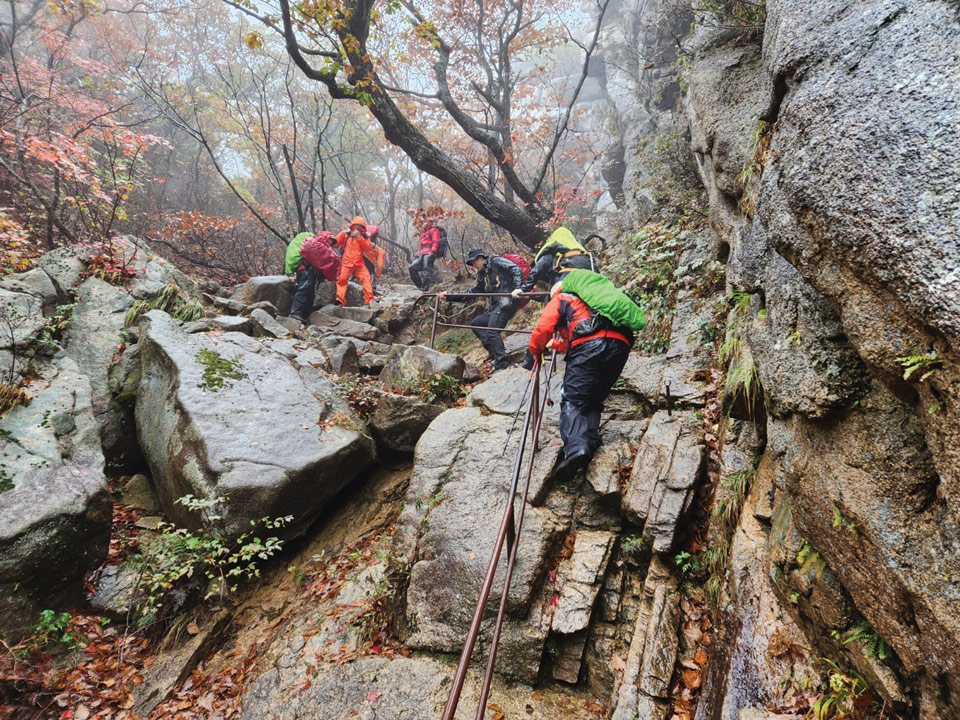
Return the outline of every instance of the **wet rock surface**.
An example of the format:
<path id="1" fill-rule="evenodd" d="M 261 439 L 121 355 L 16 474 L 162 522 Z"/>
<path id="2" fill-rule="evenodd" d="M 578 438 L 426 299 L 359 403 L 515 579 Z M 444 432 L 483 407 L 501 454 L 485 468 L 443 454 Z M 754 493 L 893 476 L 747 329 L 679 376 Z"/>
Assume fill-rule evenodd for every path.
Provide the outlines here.
<path id="1" fill-rule="evenodd" d="M 0 631 L 20 630 L 33 623 L 39 610 L 81 601 L 84 575 L 98 566 L 106 556 L 111 524 L 111 502 L 104 474 L 104 461 L 93 411 L 90 383 L 70 358 L 60 357 L 31 386 L 32 400 L 29 405 L 16 407 L 0 417 L 0 478 L 4 488 L 0 493 L 0 581 L 4 602 L 0 604 Z"/>
<path id="2" fill-rule="evenodd" d="M 152 310 L 141 323 L 141 348 L 143 367 L 136 412 L 138 433 L 162 505 L 167 515 L 181 524 L 195 526 L 199 520 L 174 501 L 185 494 L 212 499 L 227 495 L 221 528 L 227 535 L 236 535 L 248 528 L 250 520 L 291 515 L 295 518 L 285 533 L 288 537 L 301 533 L 335 495 L 375 461 L 373 444 L 359 432 L 324 422 L 349 411 L 339 403 L 330 380 L 308 387 L 287 358 L 242 335 L 232 333 L 221 336 L 183 334 L 166 314 Z"/>

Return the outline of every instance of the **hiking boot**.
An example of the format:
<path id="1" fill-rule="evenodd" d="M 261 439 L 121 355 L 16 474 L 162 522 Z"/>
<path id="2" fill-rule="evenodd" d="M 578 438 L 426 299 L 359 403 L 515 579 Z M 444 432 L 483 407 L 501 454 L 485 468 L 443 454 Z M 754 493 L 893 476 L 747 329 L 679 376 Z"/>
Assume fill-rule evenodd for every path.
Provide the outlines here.
<path id="1" fill-rule="evenodd" d="M 498 371 L 506 369 L 510 367 L 511 363 L 505 359 L 495 360 L 493 363 L 493 370 Z"/>
<path id="2" fill-rule="evenodd" d="M 551 476 L 555 482 L 562 482 L 571 479 L 581 470 L 587 467 L 591 458 L 591 453 L 584 449 L 564 457 L 556 467 Z"/>
<path id="3" fill-rule="evenodd" d="M 335 299 L 333 303 L 334 306 L 343 307 L 344 305 L 345 304 L 338 299 Z"/>

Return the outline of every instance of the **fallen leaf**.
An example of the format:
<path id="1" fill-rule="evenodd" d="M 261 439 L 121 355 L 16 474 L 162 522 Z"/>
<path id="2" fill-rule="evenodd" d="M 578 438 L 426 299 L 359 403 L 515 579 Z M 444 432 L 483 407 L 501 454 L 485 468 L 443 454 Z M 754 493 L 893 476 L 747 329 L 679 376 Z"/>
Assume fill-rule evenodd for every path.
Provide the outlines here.
<path id="1" fill-rule="evenodd" d="M 621 673 L 625 672 L 626 668 L 625 663 L 621 657 L 615 653 L 610 660 L 610 665 L 613 670 Z"/>
<path id="2" fill-rule="evenodd" d="M 692 690 L 699 688 L 702 683 L 702 676 L 700 672 L 692 670 L 684 670 L 682 674 L 684 685 L 688 688 Z"/>
<path id="3" fill-rule="evenodd" d="M 699 665 L 691 659 L 680 659 L 679 664 L 685 668 L 696 671 L 700 669 Z"/>
<path id="4" fill-rule="evenodd" d="M 701 665 L 705 664 L 708 658 L 705 650 L 701 648 L 697 652 L 694 656 L 694 661 Z"/>
<path id="5" fill-rule="evenodd" d="M 200 632 L 200 629 L 196 623 L 197 622 L 192 622 L 188 624 L 187 629 L 188 634 L 195 635 Z"/>
<path id="6" fill-rule="evenodd" d="M 379 692 L 371 692 L 366 696 L 365 700 L 368 702 L 374 702 L 379 699 L 383 695 Z"/>

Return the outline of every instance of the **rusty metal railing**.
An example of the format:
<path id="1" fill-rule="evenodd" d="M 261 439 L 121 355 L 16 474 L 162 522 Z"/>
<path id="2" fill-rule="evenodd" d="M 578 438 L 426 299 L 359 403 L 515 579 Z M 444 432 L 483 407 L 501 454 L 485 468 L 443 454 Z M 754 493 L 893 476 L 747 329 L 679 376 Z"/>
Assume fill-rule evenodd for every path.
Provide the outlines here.
<path id="1" fill-rule="evenodd" d="M 531 478 L 538 446 L 539 433 L 546 407 L 550 404 L 550 385 L 558 357 L 554 351 L 546 372 L 542 394 L 540 379 L 542 364 L 538 358 L 532 372 L 533 386 L 514 465 L 513 474 L 504 512 L 467 636 L 459 660 L 441 720 L 454 720 L 470 660 L 474 649 L 498 566 L 506 543 L 507 559 L 502 590 L 476 713 L 476 720 L 482 720 L 489 695 L 501 630 L 505 614 L 510 585 L 515 564 Z M 529 443 L 529 449 L 525 478 L 518 510 L 515 501 L 524 464 L 524 455 Z"/>
<path id="2" fill-rule="evenodd" d="M 434 299 L 430 340 L 429 346 L 432 350 L 434 346 L 437 327 L 454 328 L 476 330 L 476 326 L 450 323 L 439 320 L 440 303 L 446 299 L 469 299 L 495 297 L 512 297 L 511 293 L 461 293 L 445 292 L 443 293 L 424 293 L 414 302 L 414 306 L 422 300 L 429 298 Z M 531 334 L 532 330 L 505 328 L 492 328 L 498 332 L 512 334 Z M 549 293 L 543 292 L 534 292 L 530 293 L 523 293 L 520 297 L 521 299 L 542 298 L 549 297 Z"/>

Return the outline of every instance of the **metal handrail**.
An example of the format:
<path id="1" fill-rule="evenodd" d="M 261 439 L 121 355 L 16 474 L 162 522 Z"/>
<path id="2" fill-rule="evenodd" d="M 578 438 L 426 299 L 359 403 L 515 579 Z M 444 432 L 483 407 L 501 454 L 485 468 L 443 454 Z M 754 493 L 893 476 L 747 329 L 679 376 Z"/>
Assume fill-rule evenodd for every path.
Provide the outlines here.
<path id="1" fill-rule="evenodd" d="M 474 326 L 470 325 L 456 324 L 443 322 L 438 319 L 441 300 L 448 298 L 460 298 L 513 297 L 512 293 L 465 293 L 443 292 L 441 293 L 424 293 L 414 301 L 414 307 L 422 300 L 428 298 L 434 298 L 431 332 L 429 347 L 434 349 L 436 329 L 438 327 L 468 329 L 475 330 Z M 531 334 L 532 330 L 497 328 L 497 332 L 512 334 Z M 521 293 L 520 298 L 536 298 L 549 297 L 549 293 L 544 292 Z"/>
<path id="2" fill-rule="evenodd" d="M 541 364 L 539 359 L 533 369 L 534 384 L 514 465 L 513 474 L 504 512 L 475 610 L 460 657 L 443 715 L 441 720 L 453 720 L 457 709 L 471 656 L 474 649 L 499 562 L 506 541 L 508 557 L 496 620 L 492 637 L 475 720 L 482 720 L 490 690 L 498 645 L 506 608 L 508 595 L 514 569 L 532 473 L 538 446 L 539 434 L 545 409 L 549 403 L 550 385 L 558 356 L 554 351 L 545 378 L 545 388 L 541 398 L 540 389 Z M 515 500 L 528 439 L 530 443 L 529 458 L 519 511 L 515 517 Z"/>

